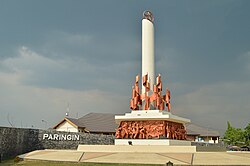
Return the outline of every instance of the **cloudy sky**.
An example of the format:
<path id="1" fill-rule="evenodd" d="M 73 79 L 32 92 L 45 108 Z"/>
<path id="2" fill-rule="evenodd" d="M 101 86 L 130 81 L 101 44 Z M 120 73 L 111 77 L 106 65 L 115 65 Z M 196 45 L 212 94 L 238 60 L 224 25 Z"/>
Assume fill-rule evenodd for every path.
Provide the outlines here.
<path id="1" fill-rule="evenodd" d="M 245 127 L 250 119 L 250 1 L 237 0 L 185 1 L 124 1 L 114 0 L 110 1 L 80 0 L 71 1 L 59 0 L 52 1 L 48 0 L 39 1 L 29 0 L 1 0 L 0 5 L 0 121 L 0 126 L 7 126 L 44 128 L 53 126 L 64 117 L 69 102 L 70 117 L 79 117 L 91 112 L 116 113 L 130 112 L 129 105 L 131 90 L 136 74 L 141 73 L 141 18 L 144 10 L 151 10 L 155 18 L 155 46 L 156 72 L 161 73 L 164 87 L 169 86 L 171 93 L 172 113 L 191 119 L 195 123 L 205 127 L 217 129 L 222 132 L 226 127 L 226 122 L 230 121 L 234 127 Z"/>

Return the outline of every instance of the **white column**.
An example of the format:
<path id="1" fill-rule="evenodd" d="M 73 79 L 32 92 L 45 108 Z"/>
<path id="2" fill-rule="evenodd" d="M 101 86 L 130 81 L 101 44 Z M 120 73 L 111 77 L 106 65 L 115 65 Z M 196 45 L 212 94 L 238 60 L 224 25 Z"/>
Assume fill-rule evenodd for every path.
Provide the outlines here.
<path id="1" fill-rule="evenodd" d="M 155 82 L 155 76 L 154 57 L 154 26 L 152 22 L 147 19 L 143 18 L 145 19 L 142 19 L 142 77 L 148 73 L 150 86 L 151 91 L 153 91 L 153 86 Z M 146 92 L 145 91 L 143 87 L 142 89 L 142 93 Z"/>

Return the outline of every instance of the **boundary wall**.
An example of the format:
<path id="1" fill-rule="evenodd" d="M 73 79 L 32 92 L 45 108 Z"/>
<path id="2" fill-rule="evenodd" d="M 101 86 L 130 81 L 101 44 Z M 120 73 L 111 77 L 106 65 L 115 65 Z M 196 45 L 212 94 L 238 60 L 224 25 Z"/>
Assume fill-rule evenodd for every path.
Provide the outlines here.
<path id="1" fill-rule="evenodd" d="M 0 159 L 7 159 L 12 157 L 35 150 L 48 149 L 77 149 L 79 144 L 98 145 L 114 145 L 114 141 L 115 137 L 112 135 L 93 134 L 85 133 L 61 132 L 53 130 L 30 129 L 26 128 L 0 127 Z"/>

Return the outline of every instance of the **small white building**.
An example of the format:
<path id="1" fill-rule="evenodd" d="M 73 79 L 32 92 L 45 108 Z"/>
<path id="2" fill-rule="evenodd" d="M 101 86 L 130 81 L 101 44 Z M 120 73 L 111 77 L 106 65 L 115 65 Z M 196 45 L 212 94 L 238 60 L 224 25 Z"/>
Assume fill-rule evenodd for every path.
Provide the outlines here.
<path id="1" fill-rule="evenodd" d="M 58 131 L 73 132 L 85 132 L 85 127 L 82 126 L 77 123 L 77 119 L 69 118 L 65 117 L 64 119 L 55 126 L 53 128 L 57 130 Z"/>
<path id="2" fill-rule="evenodd" d="M 115 122 L 115 114 L 103 113 L 90 113 L 78 119 L 70 118 L 66 117 L 60 122 L 55 126 L 52 128 L 55 129 L 58 131 L 75 132 L 95 133 L 98 134 L 114 135 L 117 127 L 118 127 L 116 123 Z"/>
<path id="3" fill-rule="evenodd" d="M 220 135 L 218 131 L 207 128 L 202 127 L 191 123 L 187 124 L 186 123 L 187 132 L 187 136 L 188 140 L 195 142 L 214 143 L 219 143 L 219 139 Z"/>

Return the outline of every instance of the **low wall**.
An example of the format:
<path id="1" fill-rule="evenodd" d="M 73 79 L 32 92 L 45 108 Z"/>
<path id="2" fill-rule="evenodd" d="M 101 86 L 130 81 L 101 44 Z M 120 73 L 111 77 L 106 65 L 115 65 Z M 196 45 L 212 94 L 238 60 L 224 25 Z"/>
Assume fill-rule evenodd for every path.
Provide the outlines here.
<path id="1" fill-rule="evenodd" d="M 114 144 L 114 136 L 110 135 L 91 134 L 85 133 L 60 132 L 53 130 L 48 130 L 30 129 L 18 128 L 0 127 L 0 155 L 2 155 L 2 159 L 4 159 L 35 150 L 44 149 L 77 149 L 78 145 L 80 144 L 99 145 L 97 144 L 107 145 Z"/>
<path id="2" fill-rule="evenodd" d="M 226 146 L 225 144 L 221 142 L 217 144 L 210 143 L 196 142 L 191 142 L 192 147 L 193 146 L 197 146 L 196 147 L 197 152 L 225 152 L 226 150 Z"/>

